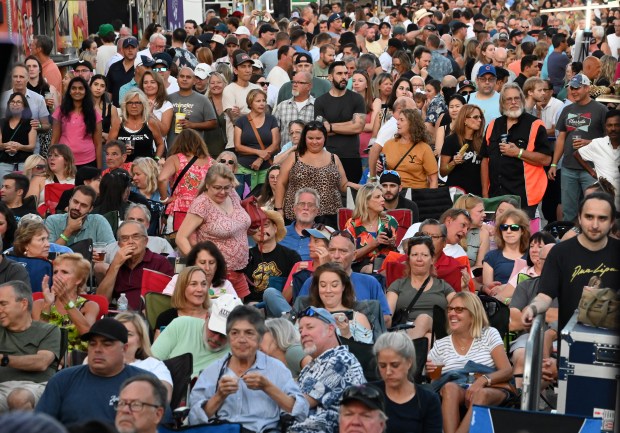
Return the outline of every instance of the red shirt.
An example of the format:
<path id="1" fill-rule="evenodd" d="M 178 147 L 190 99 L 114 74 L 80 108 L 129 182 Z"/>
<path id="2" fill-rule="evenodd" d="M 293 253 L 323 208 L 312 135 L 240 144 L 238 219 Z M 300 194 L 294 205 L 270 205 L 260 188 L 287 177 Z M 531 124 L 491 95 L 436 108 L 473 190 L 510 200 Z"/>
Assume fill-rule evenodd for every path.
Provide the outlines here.
<path id="1" fill-rule="evenodd" d="M 463 267 L 456 259 L 448 256 L 442 251 L 439 257 L 435 262 L 435 267 L 437 272 L 437 276 L 447 282 L 457 292 L 461 292 L 461 281 L 462 277 L 461 270 Z"/>
<path id="2" fill-rule="evenodd" d="M 172 266 L 164 256 L 151 252 L 147 247 L 143 260 L 133 269 L 129 268 L 126 263 L 122 265 L 118 272 L 115 283 L 112 297 L 117 300 L 121 293 L 125 293 L 129 303 L 129 308 L 133 310 L 138 310 L 142 308 L 141 302 L 142 270 L 146 268 L 155 271 L 161 272 L 172 277 L 174 273 Z"/>

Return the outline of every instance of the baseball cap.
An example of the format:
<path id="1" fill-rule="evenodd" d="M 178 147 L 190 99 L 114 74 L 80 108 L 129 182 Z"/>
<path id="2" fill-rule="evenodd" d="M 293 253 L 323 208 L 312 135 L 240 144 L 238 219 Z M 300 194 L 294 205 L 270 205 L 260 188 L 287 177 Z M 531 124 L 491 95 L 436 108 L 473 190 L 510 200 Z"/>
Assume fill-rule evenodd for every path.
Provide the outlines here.
<path id="1" fill-rule="evenodd" d="M 379 25 L 381 24 L 381 21 L 376 17 L 371 17 L 367 22 L 368 24 Z"/>
<path id="2" fill-rule="evenodd" d="M 233 66 L 237 67 L 242 64 L 248 62 L 253 62 L 252 60 L 247 53 L 243 52 L 237 54 L 234 59 Z"/>
<path id="3" fill-rule="evenodd" d="M 277 33 L 279 30 L 275 28 L 269 24 L 264 24 L 259 28 L 258 35 L 260 36 L 265 33 L 268 32 L 273 33 Z"/>
<path id="4" fill-rule="evenodd" d="M 139 66 L 141 65 L 147 67 L 152 67 L 156 64 L 155 63 L 154 59 L 145 55 L 141 55 L 140 57 L 136 59 L 135 64 L 135 66 Z"/>
<path id="5" fill-rule="evenodd" d="M 330 240 L 331 236 L 334 231 L 334 229 L 328 226 L 323 226 L 319 225 L 318 227 L 314 228 L 306 229 L 302 230 L 302 235 L 307 236 L 312 236 L 319 239 L 323 239 Z"/>
<path id="6" fill-rule="evenodd" d="M 161 64 L 166 65 L 166 67 L 168 67 L 172 64 L 173 60 L 171 56 L 166 52 L 163 52 L 152 55 L 154 60 L 156 65 Z"/>
<path id="7" fill-rule="evenodd" d="M 239 35 L 251 36 L 251 34 L 249 30 L 246 26 L 239 26 L 235 32 L 234 33 L 234 34 Z"/>
<path id="8" fill-rule="evenodd" d="M 222 45 L 225 45 L 225 41 L 224 37 L 218 34 L 214 35 L 213 35 L 210 42 L 213 42 L 218 43 Z"/>
<path id="9" fill-rule="evenodd" d="M 451 28 L 451 31 L 454 32 L 462 28 L 468 28 L 467 24 L 464 23 L 459 21 L 459 22 L 454 23 Z"/>
<path id="10" fill-rule="evenodd" d="M 230 44 L 239 45 L 239 41 L 237 37 L 231 34 L 226 37 L 225 42 L 226 45 Z"/>
<path id="11" fill-rule="evenodd" d="M 216 25 L 214 29 L 216 31 L 222 32 L 229 33 L 229 30 L 226 24 L 222 23 L 220 23 Z"/>
<path id="12" fill-rule="evenodd" d="M 194 70 L 195 76 L 201 79 L 202 80 L 206 79 L 212 72 L 212 70 L 211 66 L 205 63 L 199 63 L 195 68 Z"/>
<path id="13" fill-rule="evenodd" d="M 474 15 L 474 21 L 479 20 L 488 20 L 488 17 L 487 17 L 481 13 L 478 13 Z"/>
<path id="14" fill-rule="evenodd" d="M 579 88 L 583 86 L 590 86 L 591 82 L 588 77 L 582 74 L 577 74 L 569 81 L 568 85 L 572 88 Z"/>
<path id="15" fill-rule="evenodd" d="M 312 64 L 313 63 L 313 59 L 312 58 L 309 54 L 302 52 L 300 52 L 295 58 L 294 64 L 304 63 L 303 62 Z"/>
<path id="16" fill-rule="evenodd" d="M 208 322 L 208 329 L 221 334 L 226 335 L 226 325 L 228 317 L 235 307 L 243 305 L 242 301 L 238 298 L 230 294 L 223 294 L 212 301 L 211 311 Z"/>
<path id="17" fill-rule="evenodd" d="M 400 26 L 395 26 L 392 30 L 392 34 L 395 35 L 402 35 L 406 33 L 406 31 L 404 27 Z"/>
<path id="18" fill-rule="evenodd" d="M 398 49 L 401 50 L 403 49 L 403 43 L 398 39 L 394 38 L 390 38 L 388 41 L 388 47 L 393 47 Z"/>
<path id="19" fill-rule="evenodd" d="M 510 32 L 510 39 L 511 39 L 516 36 L 522 35 L 524 34 L 521 30 L 515 29 Z"/>
<path id="20" fill-rule="evenodd" d="M 258 59 L 253 59 L 252 62 L 252 66 L 253 68 L 264 69 L 264 66 L 262 62 Z"/>
<path id="21" fill-rule="evenodd" d="M 368 384 L 364 384 L 360 385 L 352 385 L 345 389 L 341 402 L 342 405 L 349 403 L 347 402 L 355 401 L 360 402 L 372 410 L 379 410 L 385 413 L 385 401 L 382 393 L 375 386 Z"/>
<path id="22" fill-rule="evenodd" d="M 431 24 L 428 24 L 423 27 L 423 30 L 432 31 L 434 31 L 433 32 L 437 30 L 435 25 Z"/>
<path id="23" fill-rule="evenodd" d="M 509 40 L 509 38 L 508 34 L 502 32 L 498 34 L 498 40 Z"/>
<path id="24" fill-rule="evenodd" d="M 384 28 L 382 27 L 386 27 L 391 28 L 392 27 L 390 23 L 386 21 L 382 21 L 380 25 L 379 26 L 380 29 Z"/>
<path id="25" fill-rule="evenodd" d="M 124 40 L 122 46 L 124 48 L 131 46 L 135 48 L 138 47 L 138 40 L 134 37 L 129 37 Z"/>
<path id="26" fill-rule="evenodd" d="M 114 29 L 112 25 L 110 24 L 101 24 L 97 32 L 100 37 L 103 37 L 114 31 Z"/>
<path id="27" fill-rule="evenodd" d="M 337 20 L 342 20 L 342 14 L 338 13 L 331 14 L 327 21 L 328 25 Z"/>
<path id="28" fill-rule="evenodd" d="M 464 80 L 459 83 L 457 92 L 459 92 L 464 89 L 470 87 L 474 90 L 476 90 L 476 86 L 475 85 L 472 81 L 468 80 Z"/>
<path id="29" fill-rule="evenodd" d="M 478 77 L 480 77 L 486 74 L 492 74 L 495 78 L 497 75 L 496 70 L 494 66 L 490 64 L 486 64 L 481 66 L 478 72 Z"/>
<path id="30" fill-rule="evenodd" d="M 399 174 L 399 173 L 394 170 L 387 170 L 382 173 L 379 179 L 379 183 L 381 184 L 386 182 L 393 183 L 400 185 L 401 185 L 401 178 Z"/>
<path id="31" fill-rule="evenodd" d="M 101 336 L 111 340 L 119 341 L 123 343 L 127 343 L 128 337 L 128 332 L 126 327 L 120 322 L 112 318 L 104 318 L 95 322 L 91 327 L 88 333 L 81 336 L 82 340 L 86 341 L 90 340 L 94 336 Z"/>
<path id="32" fill-rule="evenodd" d="M 74 69 L 78 67 L 79 66 L 86 66 L 91 72 L 93 71 L 93 67 L 91 63 L 89 61 L 85 60 L 78 60 L 74 66 Z"/>
<path id="33" fill-rule="evenodd" d="M 297 317 L 300 319 L 304 317 L 312 317 L 320 320 L 327 324 L 336 326 L 336 322 L 335 319 L 330 312 L 323 308 L 315 307 L 310 306 L 304 310 L 299 313 Z"/>

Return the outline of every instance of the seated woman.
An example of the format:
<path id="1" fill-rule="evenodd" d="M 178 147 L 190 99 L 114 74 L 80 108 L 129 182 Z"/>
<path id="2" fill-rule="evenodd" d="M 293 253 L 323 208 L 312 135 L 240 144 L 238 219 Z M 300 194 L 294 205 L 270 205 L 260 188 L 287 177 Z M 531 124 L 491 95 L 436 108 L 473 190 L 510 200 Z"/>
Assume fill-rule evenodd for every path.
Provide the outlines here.
<path id="1" fill-rule="evenodd" d="M 227 271 L 225 259 L 218 247 L 212 241 L 204 241 L 193 246 L 186 258 L 186 266 L 197 266 L 203 269 L 207 277 L 207 287 L 210 299 L 214 299 L 226 293 L 236 296 L 236 293 L 231 283 L 226 279 Z M 178 278 L 180 274 L 175 274 L 162 293 L 168 295 L 173 296 Z"/>
<path id="2" fill-rule="evenodd" d="M 123 169 L 116 169 L 102 177 L 100 184 L 100 192 L 94 204 L 92 212 L 97 214 L 104 215 L 110 212 L 119 211 L 119 218 L 124 215 L 129 204 L 128 199 L 130 191 L 131 182 L 131 178 L 128 172 Z"/>
<path id="3" fill-rule="evenodd" d="M 426 388 L 417 385 L 411 380 L 416 369 L 416 351 L 411 339 L 405 332 L 392 332 L 381 335 L 377 340 L 373 349 L 376 358 L 378 370 L 382 380 L 374 383 L 384 394 L 386 406 L 387 424 L 386 433 L 416 432 L 425 433 L 442 433 L 442 420 L 441 405 L 438 395 Z"/>
<path id="4" fill-rule="evenodd" d="M 171 301 L 172 308 L 161 313 L 157 318 L 156 323 L 155 338 L 174 319 L 181 316 L 188 316 L 200 318 L 206 318 L 209 308 L 210 302 L 206 272 L 201 267 L 195 266 L 188 266 L 179 275 L 177 279 Z"/>
<path id="5" fill-rule="evenodd" d="M 340 265 L 336 263 L 326 263 L 315 270 L 309 291 L 310 295 L 307 299 L 307 304 L 296 310 L 300 311 L 305 307 L 310 306 L 324 308 L 333 314 L 338 326 L 337 332 L 341 337 L 369 344 L 373 342 L 373 332 L 372 327 L 366 315 L 358 311 L 355 298 L 355 293 L 350 278 Z M 299 300 L 299 304 L 304 304 L 303 300 Z"/>
<path id="6" fill-rule="evenodd" d="M 146 157 L 141 158 L 136 158 L 131 166 L 131 177 L 133 184 L 131 191 L 137 193 L 149 200 L 160 201 L 168 197 L 167 186 L 158 184 L 159 168 L 158 164 L 154 159 Z"/>
<path id="7" fill-rule="evenodd" d="M 304 353 L 300 340 L 300 335 L 298 329 L 288 320 L 284 318 L 273 318 L 265 321 L 265 325 L 267 329 L 260 344 L 260 349 L 266 354 L 281 361 L 288 367 L 292 374 L 294 379 L 297 379 L 302 368 L 310 362 L 312 358 L 308 355 Z"/>
<path id="8" fill-rule="evenodd" d="M 19 257 L 31 257 L 44 259 L 48 259 L 50 248 L 49 235 L 49 231 L 42 221 L 38 222 L 33 222 L 19 224 L 15 234 L 15 238 L 13 242 L 13 249 L 12 254 Z"/>
<path id="9" fill-rule="evenodd" d="M 522 268 L 525 263 L 527 249 L 529 245 L 530 233 L 528 216 L 523 211 L 515 209 L 504 212 L 496 221 L 496 234 L 495 238 L 498 249 L 489 251 L 485 256 L 483 267 L 483 286 L 482 291 L 487 294 L 498 298 L 503 302 L 510 299 L 514 290 L 506 287 L 506 283 L 514 273 Z"/>
<path id="10" fill-rule="evenodd" d="M 189 404 L 191 408 L 189 419 L 190 425 L 207 422 L 215 417 L 228 422 L 242 422 L 245 428 L 251 431 L 260 432 L 279 431 L 280 416 L 286 412 L 299 420 L 305 419 L 309 410 L 309 404 L 285 365 L 258 350 L 262 338 L 266 330 L 262 316 L 256 308 L 249 306 L 238 306 L 229 312 L 226 324 L 226 333 L 230 343 L 230 355 L 211 364 L 201 373 L 190 395 Z"/>
<path id="11" fill-rule="evenodd" d="M 443 365 L 442 372 L 459 371 L 466 377 L 470 371 L 484 373 L 466 388 L 455 382 L 447 382 L 439 389 L 442 400 L 443 428 L 445 433 L 464 433 L 469 431 L 473 405 L 498 405 L 513 397 L 512 392 L 507 389 L 495 387 L 492 385 L 505 384 L 512 379 L 512 368 L 508 359 L 501 336 L 495 328 L 490 327 L 484 308 L 478 296 L 469 292 L 459 292 L 452 298 L 447 310 L 448 324 L 448 336 L 436 341 L 430 352 L 426 367 L 429 374 L 433 373 L 439 365 Z M 461 406 L 467 409 L 466 415 L 461 420 L 460 413 Z M 476 359 L 476 365 L 465 367 L 470 359 Z"/>
<path id="12" fill-rule="evenodd" d="M 406 251 L 408 258 L 409 275 L 392 283 L 388 289 L 386 296 L 391 311 L 406 310 L 408 322 L 412 322 L 416 327 L 407 330 L 408 335 L 413 339 L 423 337 L 432 331 L 433 317 L 433 308 L 436 304 L 444 309 L 455 295 L 454 289 L 443 280 L 431 276 L 431 269 L 433 264 L 434 246 L 430 237 L 421 236 L 410 238 L 407 244 Z M 414 297 L 422 290 L 416 302 L 412 304 Z"/>
<path id="13" fill-rule="evenodd" d="M 154 357 L 151 350 L 148 327 L 144 319 L 138 314 L 134 312 L 123 312 L 114 317 L 127 328 L 128 334 L 127 349 L 124 356 L 125 364 L 132 365 L 147 371 L 155 375 L 162 383 L 168 391 L 168 401 L 171 398 L 173 385 L 171 374 L 165 363 Z"/>
<path id="14" fill-rule="evenodd" d="M 519 209 L 519 203 L 514 198 L 508 197 L 502 200 L 501 200 L 497 207 L 492 220 L 484 227 L 489 230 L 490 238 L 490 250 L 494 250 L 498 248 L 495 242 L 495 236 L 497 231 L 496 226 L 496 221 L 502 214 L 508 210 L 515 209 Z"/>
<path id="15" fill-rule="evenodd" d="M 38 176 L 31 179 L 30 187 L 27 196 L 34 195 L 37 199 L 39 205 L 45 203 L 45 186 L 49 184 L 68 184 L 75 185 L 76 168 L 72 150 L 66 144 L 56 144 L 49 147 L 45 176 Z"/>
<path id="16" fill-rule="evenodd" d="M 359 189 L 355 201 L 355 207 L 351 218 L 347 221 L 345 228 L 356 240 L 355 262 L 352 269 L 359 272 L 372 273 L 374 260 L 380 255 L 386 256 L 389 252 L 395 250 L 395 237 L 398 226 L 397 221 L 385 212 L 384 207 L 383 189 L 379 184 L 369 183 Z"/>
<path id="17" fill-rule="evenodd" d="M 88 341 L 81 341 L 80 336 L 88 332 L 99 316 L 100 308 L 96 302 L 90 301 L 80 295 L 89 275 L 91 266 L 89 262 L 79 253 L 68 253 L 58 256 L 53 263 L 53 278 L 51 282 L 48 276 L 43 277 L 42 286 L 43 299 L 34 300 L 32 311 L 32 319 L 50 323 L 68 329 L 69 351 L 75 350 L 86 351 L 88 346 Z"/>
<path id="18" fill-rule="evenodd" d="M 454 203 L 454 208 L 463 209 L 467 210 L 471 218 L 471 222 L 466 236 L 464 248 L 466 252 L 472 269 L 481 268 L 483 263 L 483 259 L 489 250 L 490 244 L 490 239 L 489 230 L 483 226 L 485 214 L 484 203 L 480 197 L 469 194 L 460 196 Z"/>

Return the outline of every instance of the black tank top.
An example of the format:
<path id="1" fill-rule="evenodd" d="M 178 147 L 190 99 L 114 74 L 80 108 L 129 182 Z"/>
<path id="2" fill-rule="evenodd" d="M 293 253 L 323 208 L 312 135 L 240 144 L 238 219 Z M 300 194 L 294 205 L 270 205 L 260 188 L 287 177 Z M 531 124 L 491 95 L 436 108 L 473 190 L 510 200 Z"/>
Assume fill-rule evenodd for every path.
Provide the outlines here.
<path id="1" fill-rule="evenodd" d="M 127 161 L 130 162 L 139 157 L 155 157 L 155 145 L 153 135 L 147 124 L 149 123 L 144 123 L 142 127 L 139 131 L 133 133 L 126 130 L 123 123 L 121 126 L 119 132 L 118 140 L 123 141 L 126 145 L 132 142 L 134 148 L 132 154 L 128 155 Z"/>

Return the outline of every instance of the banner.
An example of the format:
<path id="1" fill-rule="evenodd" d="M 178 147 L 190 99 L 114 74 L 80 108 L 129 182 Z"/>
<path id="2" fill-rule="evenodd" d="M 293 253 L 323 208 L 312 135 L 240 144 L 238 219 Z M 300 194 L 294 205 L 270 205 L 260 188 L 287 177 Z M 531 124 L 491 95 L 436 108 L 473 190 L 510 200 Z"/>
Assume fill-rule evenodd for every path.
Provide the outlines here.
<path id="1" fill-rule="evenodd" d="M 178 28 L 183 28 L 184 26 L 183 0 L 167 0 L 167 4 L 166 8 L 167 12 L 167 20 L 168 26 L 167 28 L 172 30 Z"/>

